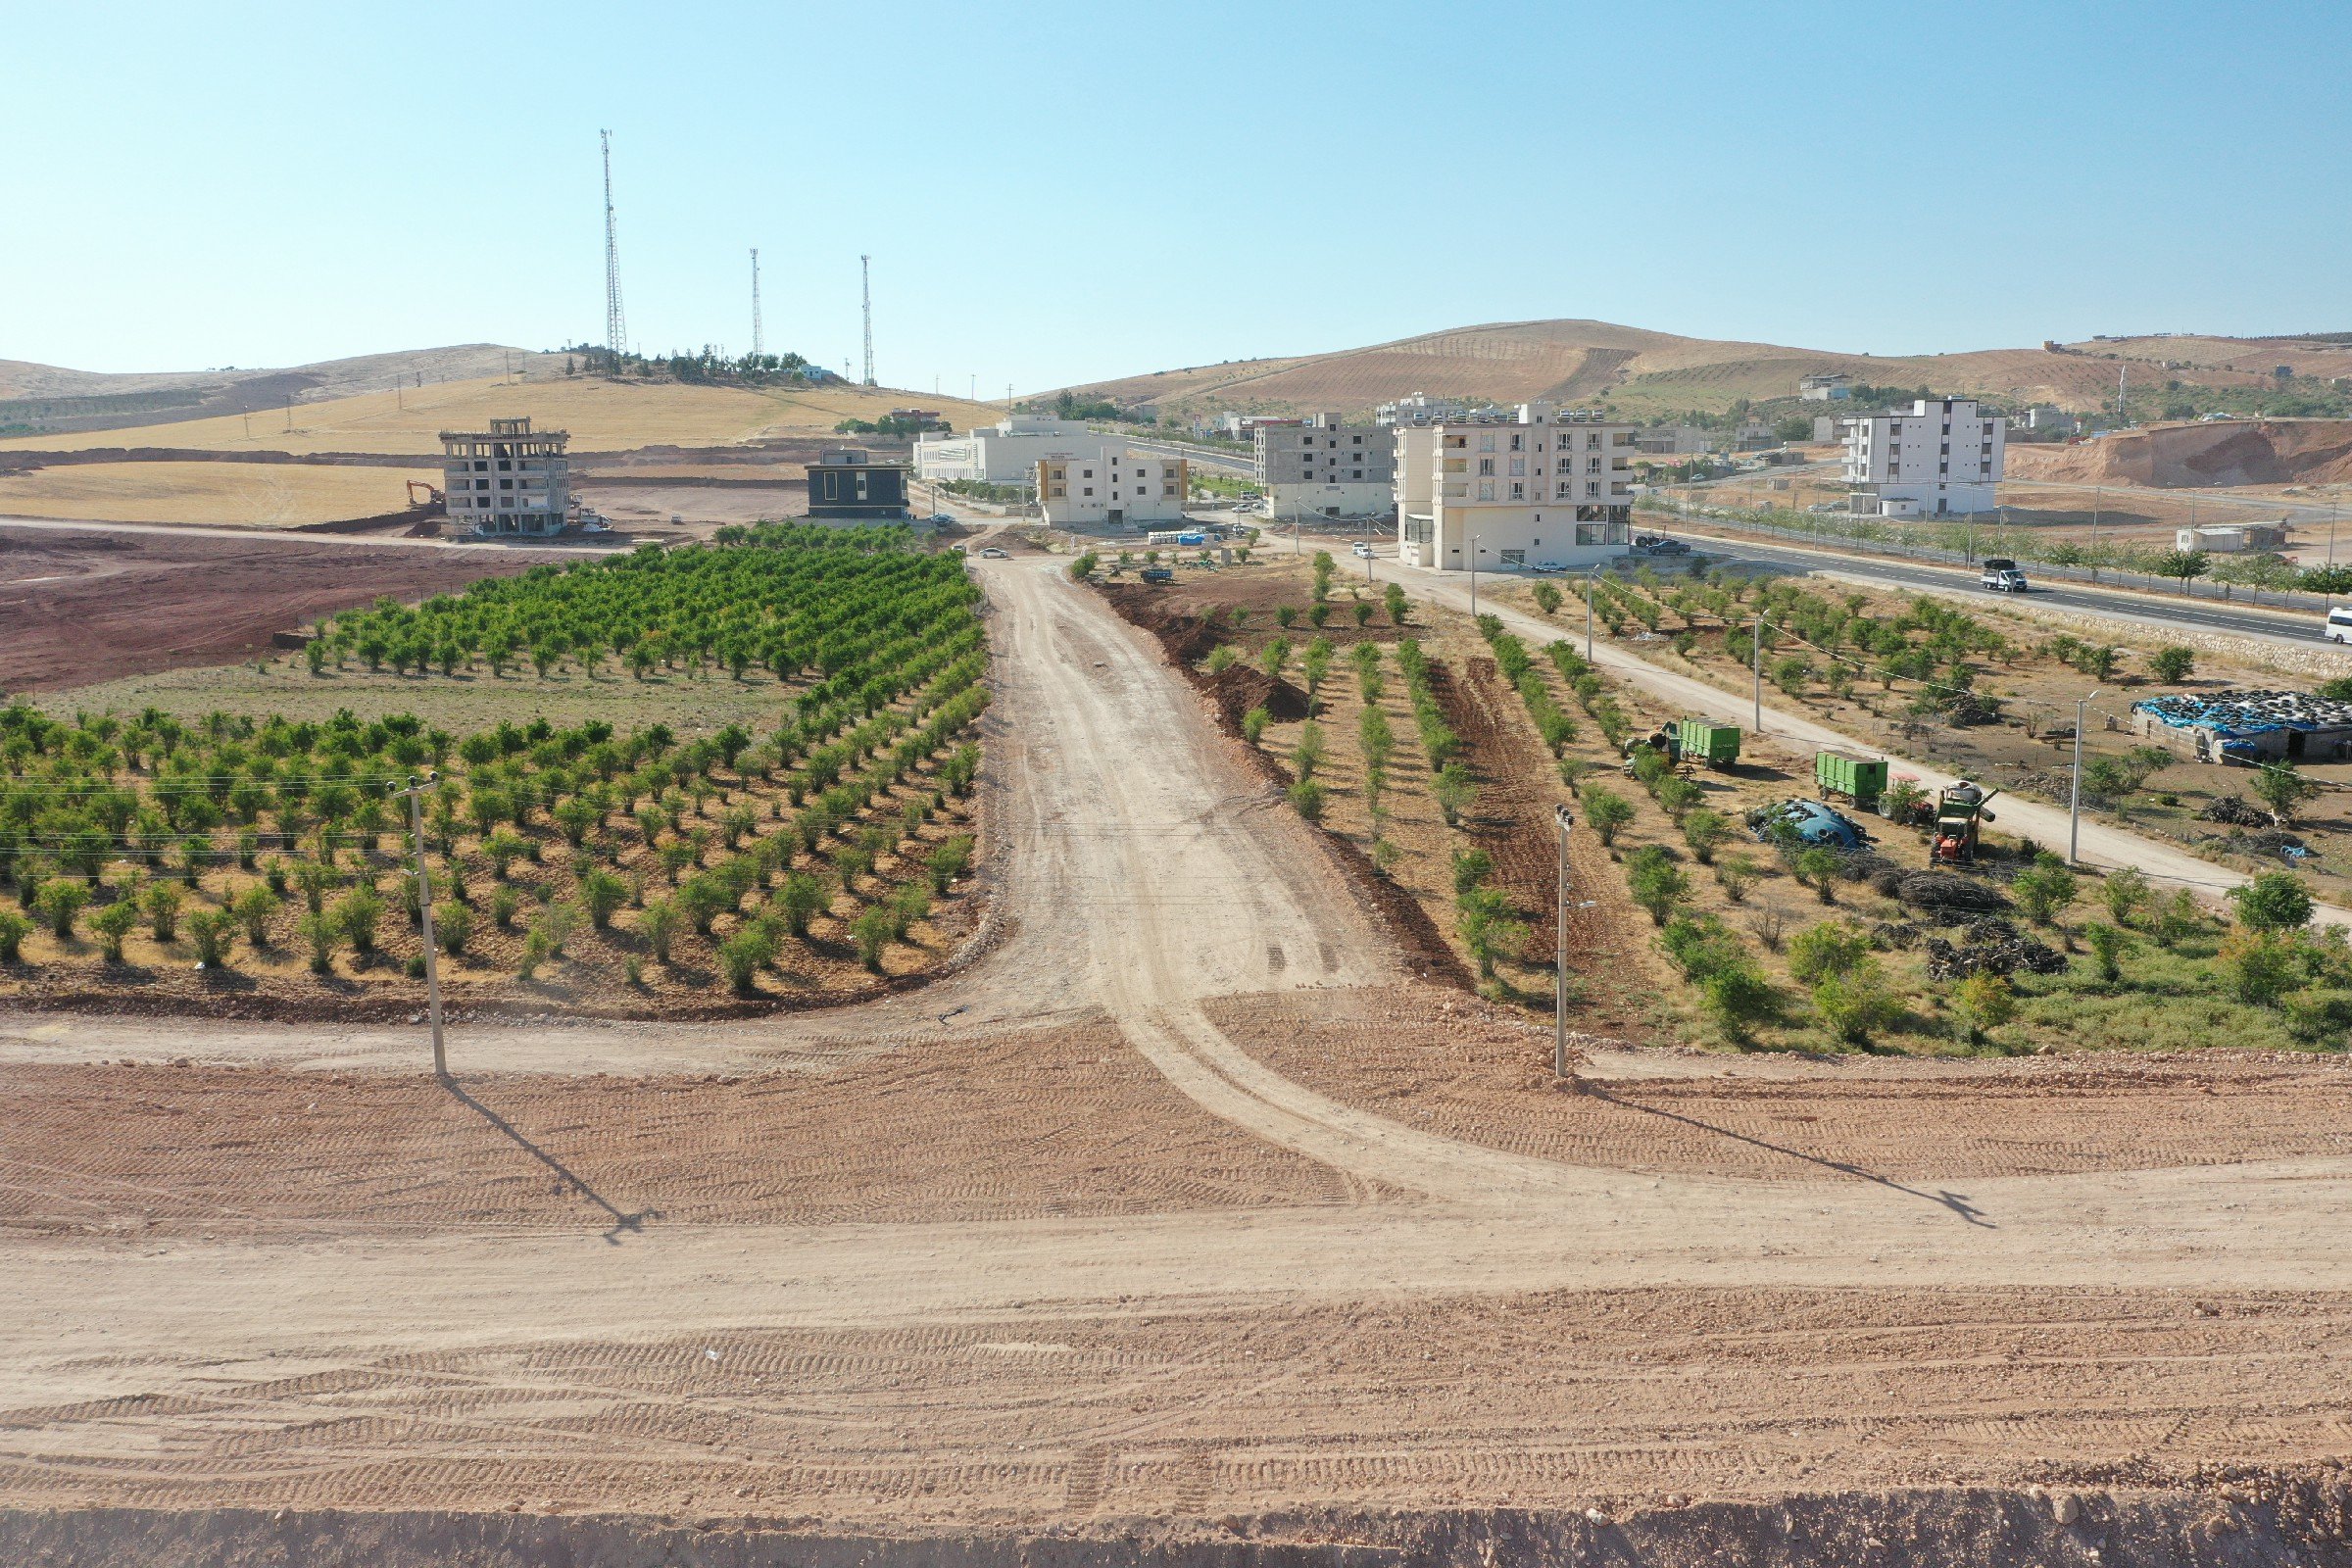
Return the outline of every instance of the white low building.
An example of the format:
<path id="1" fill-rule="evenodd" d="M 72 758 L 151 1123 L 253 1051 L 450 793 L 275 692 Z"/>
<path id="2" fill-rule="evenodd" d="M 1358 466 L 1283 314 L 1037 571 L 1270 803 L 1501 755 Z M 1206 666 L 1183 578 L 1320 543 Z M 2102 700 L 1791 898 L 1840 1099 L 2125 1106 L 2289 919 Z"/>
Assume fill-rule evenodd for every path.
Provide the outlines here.
<path id="1" fill-rule="evenodd" d="M 1844 479 L 1854 487 L 1851 510 L 1888 517 L 1932 516 L 1991 512 L 1996 506 L 1994 486 L 2003 474 L 2005 422 L 2001 416 L 1981 414 L 1973 398 L 1916 400 L 1910 413 L 1860 416 L 1844 421 Z"/>
<path id="2" fill-rule="evenodd" d="M 915 476 L 926 481 L 967 480 L 998 484 L 1021 484 L 1033 479 L 1037 464 L 1048 457 L 1092 457 L 1123 445 L 1120 438 L 1092 430 L 1082 421 L 1031 415 L 1010 415 L 997 424 L 956 434 L 919 436 L 912 446 Z"/>
<path id="3" fill-rule="evenodd" d="M 1046 524 L 1057 528 L 1138 528 L 1152 523 L 1181 521 L 1189 484 L 1189 462 L 1184 459 L 1115 447 L 1090 456 L 1041 458 L 1032 473 Z"/>
<path id="4" fill-rule="evenodd" d="M 1394 504 L 1395 446 L 1391 430 L 1377 426 L 1347 426 L 1339 414 L 1319 414 L 1308 420 L 1280 425 L 1262 424 L 1254 431 L 1255 452 L 1267 517 L 1276 522 L 1311 515 L 1332 518 L 1385 516 Z"/>
<path id="5" fill-rule="evenodd" d="M 1520 406 L 1515 418 L 1498 415 L 1395 428 L 1399 559 L 1403 564 L 1448 570 L 1524 568 L 1543 565 L 1589 566 L 1625 553 L 1631 542 L 1632 460 L 1638 451 L 1635 426 L 1558 411 L 1547 401 Z"/>

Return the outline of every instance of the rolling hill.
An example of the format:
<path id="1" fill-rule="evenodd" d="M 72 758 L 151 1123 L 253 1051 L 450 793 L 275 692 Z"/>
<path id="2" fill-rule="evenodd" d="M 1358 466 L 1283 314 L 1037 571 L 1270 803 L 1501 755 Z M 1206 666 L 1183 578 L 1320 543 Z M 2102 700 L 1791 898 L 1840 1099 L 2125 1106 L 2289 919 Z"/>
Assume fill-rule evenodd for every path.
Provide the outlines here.
<path id="1" fill-rule="evenodd" d="M 1417 392 L 1513 403 L 1542 397 L 1567 403 L 1605 402 L 1611 409 L 1645 419 L 1688 412 L 1726 413 L 1738 403 L 1792 398 L 1805 374 L 1845 373 L 1861 383 L 1980 394 L 2088 411 L 2112 402 L 2121 361 L 2144 386 L 2165 379 L 2201 387 L 2267 387 L 2277 366 L 2292 366 L 2298 378 L 2317 380 L 2352 375 L 2352 344 L 2294 339 L 2241 339 L 2169 335 L 1922 356 L 1885 357 L 1747 342 L 1697 339 L 1582 318 L 1494 323 L 1446 330 L 1353 350 L 1169 370 L 1072 387 L 1076 394 L 1191 417 L 1226 410 L 1284 416 L 1335 410 L 1355 416 L 1386 401 Z"/>

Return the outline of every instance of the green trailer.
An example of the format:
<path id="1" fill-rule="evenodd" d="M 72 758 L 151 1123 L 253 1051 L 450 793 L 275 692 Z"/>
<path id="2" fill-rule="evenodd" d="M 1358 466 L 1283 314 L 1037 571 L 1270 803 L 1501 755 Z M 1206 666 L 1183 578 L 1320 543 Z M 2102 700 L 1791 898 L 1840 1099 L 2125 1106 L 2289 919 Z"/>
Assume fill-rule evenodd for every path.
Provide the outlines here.
<path id="1" fill-rule="evenodd" d="M 1675 734 L 1681 757 L 1687 761 L 1703 763 L 1713 768 L 1728 769 L 1739 760 L 1742 735 L 1739 727 L 1719 724 L 1697 717 L 1684 717 L 1677 722 Z"/>
<path id="2" fill-rule="evenodd" d="M 1864 808 L 1871 808 L 1887 788 L 1889 765 L 1886 759 L 1868 759 L 1832 751 L 1823 751 L 1816 754 L 1816 781 L 1818 790 L 1825 796 L 1843 796 Z"/>

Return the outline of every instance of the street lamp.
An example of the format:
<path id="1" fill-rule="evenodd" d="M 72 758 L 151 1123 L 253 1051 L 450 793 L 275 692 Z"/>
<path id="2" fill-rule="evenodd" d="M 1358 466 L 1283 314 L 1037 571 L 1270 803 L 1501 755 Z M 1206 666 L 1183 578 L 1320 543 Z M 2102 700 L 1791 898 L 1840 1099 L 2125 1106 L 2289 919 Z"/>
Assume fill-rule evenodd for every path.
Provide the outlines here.
<path id="1" fill-rule="evenodd" d="M 387 793 L 407 798 L 415 846 L 418 906 L 428 1002 L 434 1077 L 445 1082 L 448 1078 L 444 1042 L 442 1000 L 438 984 L 436 947 L 432 907 L 432 896 L 422 835 L 420 799 L 425 786 L 434 782 L 436 775 L 428 771 L 420 781 L 413 777 L 404 786 L 396 782 L 387 786 Z"/>
<path id="2" fill-rule="evenodd" d="M 2077 714 L 2073 750 L 2073 776 L 2070 797 L 2070 844 L 2068 859 L 2070 864 L 2079 864 L 2079 835 L 2085 710 L 2088 703 L 2099 694 L 2095 689 L 2076 703 Z"/>

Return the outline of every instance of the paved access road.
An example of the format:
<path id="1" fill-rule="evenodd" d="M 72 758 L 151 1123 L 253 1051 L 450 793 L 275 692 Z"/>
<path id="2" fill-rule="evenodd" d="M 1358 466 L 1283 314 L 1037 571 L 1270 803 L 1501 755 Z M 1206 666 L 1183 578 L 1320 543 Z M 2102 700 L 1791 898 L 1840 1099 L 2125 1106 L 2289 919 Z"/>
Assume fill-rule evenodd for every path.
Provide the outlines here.
<path id="1" fill-rule="evenodd" d="M 2026 606 L 2088 612 L 2145 624 L 2264 637 L 2319 648 L 2319 616 L 2309 612 L 2267 610 L 2196 599 L 2097 589 L 2078 584 L 2037 581 L 2022 601 Z M 1831 573 L 1865 583 L 1910 590 L 1978 592 L 1976 571 L 1878 556 L 1757 543 L 1745 538 L 1677 529 L 1674 534 L 1734 564 L 1756 564 L 1787 571 Z M 2347 654 L 2347 669 L 2352 671 L 2352 653 Z M 1987 600 L 2002 598 L 1985 592 Z"/>

